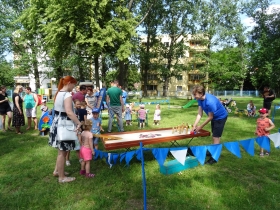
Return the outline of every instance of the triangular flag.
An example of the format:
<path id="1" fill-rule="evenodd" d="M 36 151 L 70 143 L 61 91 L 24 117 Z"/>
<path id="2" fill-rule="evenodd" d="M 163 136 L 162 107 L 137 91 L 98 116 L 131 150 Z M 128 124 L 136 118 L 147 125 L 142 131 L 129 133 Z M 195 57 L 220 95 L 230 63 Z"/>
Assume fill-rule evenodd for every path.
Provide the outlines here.
<path id="1" fill-rule="evenodd" d="M 211 154 L 213 159 L 215 159 L 217 162 L 219 158 L 221 153 L 222 148 L 222 144 L 214 144 L 212 145 L 208 145 L 207 148 Z"/>
<path id="2" fill-rule="evenodd" d="M 129 163 L 133 157 L 135 153 L 135 151 L 131 151 L 127 152 L 125 158 L 127 167 L 128 165 L 129 167 Z"/>
<path id="3" fill-rule="evenodd" d="M 256 141 L 261 148 L 263 148 L 269 152 L 270 152 L 270 141 L 268 137 L 266 136 L 260 136 L 262 137 L 258 137 L 257 136 Z"/>
<path id="4" fill-rule="evenodd" d="M 274 142 L 275 149 L 276 148 L 280 146 L 280 133 L 274 133 L 276 134 L 271 134 L 267 136 Z"/>
<path id="5" fill-rule="evenodd" d="M 95 149 L 94 148 L 95 153 L 94 158 L 94 160 L 97 160 L 100 155 L 100 151 Z"/>
<path id="6" fill-rule="evenodd" d="M 183 149 L 181 148 L 180 150 L 176 148 L 177 149 L 171 148 L 173 149 L 170 149 L 171 154 L 173 155 L 175 159 L 183 165 L 185 165 L 186 156 L 188 148 L 187 150 L 187 148 Z"/>
<path id="7" fill-rule="evenodd" d="M 151 150 L 153 151 L 152 152 L 155 158 L 158 162 L 160 166 L 163 165 L 169 151 L 169 148 L 155 148 Z"/>
<path id="8" fill-rule="evenodd" d="M 120 156 L 120 163 L 123 161 L 126 155 L 126 153 L 121 153 Z"/>
<path id="9" fill-rule="evenodd" d="M 241 154 L 240 149 L 238 142 L 225 142 L 224 145 L 231 153 L 235 155 L 239 158 L 241 158 Z"/>
<path id="10" fill-rule="evenodd" d="M 141 149 L 138 149 L 134 152 L 136 153 L 136 157 L 140 162 L 141 160 Z M 151 149 L 147 148 L 142 148 L 143 152 L 145 151 L 149 151 Z"/>
<path id="11" fill-rule="evenodd" d="M 206 150 L 207 150 L 206 146 L 192 146 L 190 147 L 195 157 L 197 158 L 201 165 L 204 165 L 206 154 Z"/>
<path id="12" fill-rule="evenodd" d="M 111 165 L 111 153 L 108 153 L 108 156 L 106 160 L 107 164 L 109 164 L 110 169 L 113 165 L 112 163 Z"/>
<path id="13" fill-rule="evenodd" d="M 254 156 L 254 144 L 255 140 L 253 139 L 248 139 L 246 140 L 242 140 L 238 142 L 243 146 L 244 150 L 252 156 Z"/>
<path id="14" fill-rule="evenodd" d="M 101 159 L 103 158 L 107 159 L 108 157 L 108 153 L 106 152 L 99 151 L 99 155 Z"/>

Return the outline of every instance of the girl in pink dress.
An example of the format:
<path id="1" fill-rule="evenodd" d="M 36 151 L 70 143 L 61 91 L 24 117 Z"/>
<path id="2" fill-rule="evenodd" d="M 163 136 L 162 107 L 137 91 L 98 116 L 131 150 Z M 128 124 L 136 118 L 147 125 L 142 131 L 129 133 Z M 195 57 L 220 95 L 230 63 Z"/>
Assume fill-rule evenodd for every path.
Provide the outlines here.
<path id="1" fill-rule="evenodd" d="M 81 144 L 80 153 L 80 158 L 84 160 L 81 163 L 81 167 L 80 174 L 83 175 L 88 178 L 92 178 L 96 175 L 90 173 L 90 161 L 92 160 L 92 156 L 95 155 L 95 152 L 93 148 L 93 143 L 92 138 L 93 140 L 93 135 L 91 132 L 92 125 L 92 121 L 86 119 L 85 122 L 82 122 L 83 126 L 83 130 L 84 130 L 81 135 L 81 139 L 80 146 Z"/>

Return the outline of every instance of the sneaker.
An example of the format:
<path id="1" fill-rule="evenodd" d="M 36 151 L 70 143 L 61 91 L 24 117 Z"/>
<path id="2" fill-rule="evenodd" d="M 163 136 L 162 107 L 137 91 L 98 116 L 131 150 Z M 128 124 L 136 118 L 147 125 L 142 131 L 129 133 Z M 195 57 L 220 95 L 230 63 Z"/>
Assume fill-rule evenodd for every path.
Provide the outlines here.
<path id="1" fill-rule="evenodd" d="M 260 153 L 259 156 L 262 157 L 264 156 L 264 153 Z"/>
<path id="2" fill-rule="evenodd" d="M 268 152 L 266 152 L 265 155 L 268 156 L 271 154 Z"/>
<path id="3" fill-rule="evenodd" d="M 70 166 L 71 165 L 70 161 L 67 160 L 66 162 L 66 166 Z"/>
<path id="4" fill-rule="evenodd" d="M 217 161 L 211 157 L 205 164 L 210 164 L 211 165 L 215 163 L 217 163 Z"/>

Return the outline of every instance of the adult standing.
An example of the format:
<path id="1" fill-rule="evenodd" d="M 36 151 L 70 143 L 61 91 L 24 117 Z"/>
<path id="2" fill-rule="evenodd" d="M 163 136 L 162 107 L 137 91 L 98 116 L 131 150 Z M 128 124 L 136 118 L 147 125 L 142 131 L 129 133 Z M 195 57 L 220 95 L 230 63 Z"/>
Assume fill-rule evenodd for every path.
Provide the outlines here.
<path id="1" fill-rule="evenodd" d="M 14 106 L 13 107 L 13 113 L 12 126 L 15 127 L 17 135 L 18 134 L 23 134 L 20 130 L 21 126 L 24 126 L 25 124 L 23 110 L 23 100 L 20 95 L 20 94 L 23 90 L 22 86 L 16 86 L 16 87 L 13 94 L 12 98 Z"/>
<path id="2" fill-rule="evenodd" d="M 210 94 L 206 93 L 205 94 L 205 89 L 202 85 L 198 85 L 194 87 L 192 92 L 195 98 L 198 102 L 198 113 L 195 122 L 193 126 L 193 131 L 198 132 L 206 125 L 210 122 L 211 122 L 211 126 L 212 134 L 213 144 L 220 144 L 220 140 L 223 132 L 224 126 L 226 122 L 228 114 L 225 108 L 224 107 L 216 97 Z M 202 124 L 198 126 L 199 121 L 201 120 L 204 111 L 208 117 L 207 118 Z M 218 162 L 213 158 L 212 157 L 206 162 L 208 164 L 212 164 Z"/>
<path id="3" fill-rule="evenodd" d="M 1 86 L 0 91 L 1 89 L 0 98 L 0 114 L 2 117 L 2 127 L 4 132 L 6 131 L 5 128 L 6 114 L 8 117 L 8 130 L 12 130 L 11 125 L 12 115 L 12 111 L 9 103 L 8 94 L 6 92 L 6 88 L 5 86 Z"/>
<path id="4" fill-rule="evenodd" d="M 85 101 L 85 96 L 87 92 L 87 89 L 85 85 L 81 85 L 79 89 L 81 90 L 77 92 L 72 96 L 74 102 L 77 98 L 79 101 Z"/>
<path id="5" fill-rule="evenodd" d="M 118 86 L 119 83 L 116 79 L 115 81 L 111 83 L 111 87 L 107 90 L 107 94 L 106 99 L 107 105 L 109 105 L 108 110 L 109 115 L 108 130 L 109 134 L 111 132 L 113 119 L 115 114 L 116 114 L 119 127 L 120 131 L 122 132 L 124 131 L 123 126 L 122 113 L 123 113 L 125 109 L 122 97 L 122 91 Z"/>
<path id="6" fill-rule="evenodd" d="M 26 95 L 25 95 L 23 100 L 25 104 L 27 120 L 27 126 L 26 130 L 29 130 L 31 127 L 31 122 L 33 119 L 34 125 L 34 130 L 37 130 L 38 128 L 37 114 L 38 98 L 37 94 L 33 94 L 30 87 L 26 87 Z"/>
<path id="7" fill-rule="evenodd" d="M 87 105 L 87 108 L 86 109 L 91 112 L 94 107 L 95 109 L 97 98 L 95 95 L 95 93 L 94 93 L 92 88 L 90 87 L 87 88 L 87 93 L 85 97 L 85 101 Z"/>
<path id="8" fill-rule="evenodd" d="M 76 79 L 70 76 L 65 77 L 60 79 L 58 86 L 58 90 L 54 98 L 54 116 L 50 130 L 49 137 L 49 145 L 53 147 L 58 149 L 58 153 L 54 172 L 53 173 L 54 176 L 58 176 L 58 182 L 63 183 L 75 181 L 75 177 L 66 177 L 67 173 L 64 170 L 65 159 L 67 151 L 74 150 L 75 146 L 75 141 L 57 141 L 57 136 L 58 118 L 64 119 L 71 120 L 77 125 L 77 131 L 81 127 L 81 123 L 73 111 L 73 102 L 71 93 L 70 93 L 77 83 Z"/>
<path id="9" fill-rule="evenodd" d="M 268 111 L 268 116 L 270 116 L 271 110 L 272 102 L 275 98 L 275 94 L 273 90 L 272 89 L 271 90 L 269 86 L 265 86 L 264 89 L 262 96 L 263 94 L 263 108 L 266 108 Z"/>

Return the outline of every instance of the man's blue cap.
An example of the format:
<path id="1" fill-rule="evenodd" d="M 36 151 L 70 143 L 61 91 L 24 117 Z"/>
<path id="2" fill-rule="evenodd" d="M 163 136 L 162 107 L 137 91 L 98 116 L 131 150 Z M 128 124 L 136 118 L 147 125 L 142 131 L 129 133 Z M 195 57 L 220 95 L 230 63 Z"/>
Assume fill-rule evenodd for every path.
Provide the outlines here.
<path id="1" fill-rule="evenodd" d="M 93 108 L 92 111 L 92 113 L 99 113 L 99 109 L 95 108 Z"/>

